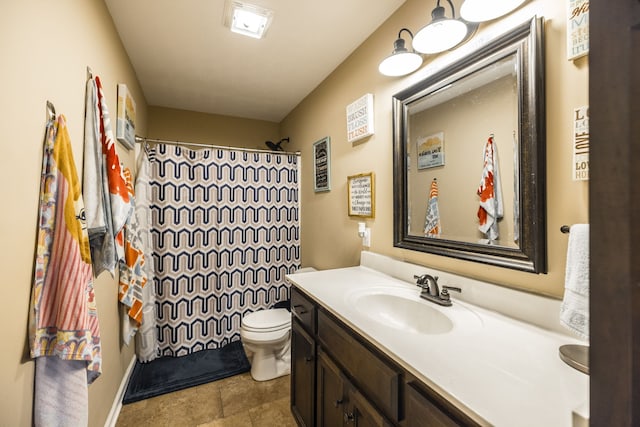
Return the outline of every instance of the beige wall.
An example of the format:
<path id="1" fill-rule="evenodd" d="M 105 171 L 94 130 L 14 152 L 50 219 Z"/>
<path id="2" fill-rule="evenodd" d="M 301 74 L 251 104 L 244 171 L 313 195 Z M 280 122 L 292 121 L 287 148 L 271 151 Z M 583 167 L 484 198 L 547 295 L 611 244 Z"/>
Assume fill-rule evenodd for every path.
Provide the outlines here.
<path id="1" fill-rule="evenodd" d="M 68 0 L 60 2 L 34 1 L 4 1 L 0 18 L 0 53 L 3 65 L 0 70 L 3 92 L 0 102 L 2 137 L 0 152 L 0 174 L 4 207 L 0 212 L 0 268 L 2 272 L 2 301 L 0 311 L 0 324 L 4 326 L 3 345 L 0 360 L 0 426 L 32 426 L 32 412 L 34 363 L 28 358 L 27 323 L 34 257 L 34 248 L 44 129 L 46 117 L 45 103 L 48 99 L 55 104 L 57 112 L 66 115 L 78 172 L 82 171 L 84 99 L 87 65 L 101 78 L 112 117 L 116 115 L 116 83 L 126 83 L 137 103 L 137 133 L 146 133 L 146 102 L 103 1 Z M 89 412 L 92 426 L 104 425 L 123 375 L 133 355 L 133 349 L 121 346 L 117 308 L 117 282 L 104 272 L 96 281 L 95 286 L 102 340 L 103 374 L 89 389 Z M 118 145 L 118 151 L 125 164 L 131 167 L 134 163 L 133 153 Z"/>
<path id="2" fill-rule="evenodd" d="M 275 142 L 279 142 L 279 125 L 272 122 L 201 113 L 160 107 L 149 107 L 149 121 L 148 138 L 155 138 L 224 146 L 228 146 L 269 150 L 264 142 L 268 140 Z M 289 144 L 282 143 L 284 150 L 289 150 Z"/>
<path id="3" fill-rule="evenodd" d="M 357 234 L 357 219 L 347 216 L 346 176 L 373 171 L 376 176 L 376 219 L 366 221 L 372 229 L 372 251 L 491 282 L 559 297 L 562 296 L 567 242 L 567 236 L 559 232 L 560 225 L 587 222 L 588 183 L 571 181 L 572 108 L 588 104 L 588 71 L 586 57 L 574 63 L 566 60 L 566 3 L 553 0 L 528 1 L 521 9 L 505 19 L 482 25 L 470 43 L 458 49 L 470 49 L 474 43 L 491 33 L 505 31 L 535 14 L 545 17 L 547 161 L 548 274 L 538 275 L 428 254 L 393 248 L 392 101 L 393 94 L 426 77 L 429 65 L 425 65 L 412 75 L 401 78 L 388 78 L 377 73 L 378 63 L 390 53 L 399 30 L 405 26 L 415 32 L 428 22 L 433 4 L 419 0 L 408 1 L 292 112 L 282 123 L 281 132 L 292 137 L 293 149 L 302 151 L 303 174 L 302 207 L 302 263 L 324 269 L 356 265 L 359 261 L 361 242 Z M 374 93 L 375 135 L 364 141 L 351 144 L 346 141 L 345 107 L 366 93 Z M 325 136 L 331 136 L 331 192 L 314 193 L 312 182 L 312 143 Z"/>

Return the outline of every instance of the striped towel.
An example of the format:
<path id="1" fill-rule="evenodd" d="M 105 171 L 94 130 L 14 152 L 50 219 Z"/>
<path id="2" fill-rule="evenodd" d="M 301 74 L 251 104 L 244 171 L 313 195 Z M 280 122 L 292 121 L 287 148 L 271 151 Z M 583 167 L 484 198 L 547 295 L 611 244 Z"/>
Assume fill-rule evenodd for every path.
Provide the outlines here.
<path id="1" fill-rule="evenodd" d="M 33 282 L 29 314 L 29 341 L 31 358 L 36 358 L 34 405 L 34 426 L 78 426 L 87 425 L 87 385 L 93 382 L 101 373 L 101 358 L 100 335 L 94 289 L 88 234 L 86 228 L 83 201 L 64 116 L 60 116 L 57 121 L 50 121 L 47 125 L 41 180 L 38 229 Z"/>
<path id="2" fill-rule="evenodd" d="M 438 204 L 438 188 L 437 181 L 434 177 L 430 187 L 429 198 L 426 215 L 424 232 L 425 236 L 434 237 L 439 237 L 442 231 L 441 228 Z"/>

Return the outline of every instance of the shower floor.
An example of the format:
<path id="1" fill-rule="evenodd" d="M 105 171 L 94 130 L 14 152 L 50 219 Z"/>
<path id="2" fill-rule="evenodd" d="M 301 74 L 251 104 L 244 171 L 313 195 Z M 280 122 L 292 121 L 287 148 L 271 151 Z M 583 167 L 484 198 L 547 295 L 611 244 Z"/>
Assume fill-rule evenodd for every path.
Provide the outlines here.
<path id="1" fill-rule="evenodd" d="M 239 375 L 125 405 L 123 405 L 115 427 L 167 426 L 180 427 L 295 427 L 296 425 L 290 410 L 290 377 L 286 376 L 263 382 L 255 382 L 248 372 Z"/>

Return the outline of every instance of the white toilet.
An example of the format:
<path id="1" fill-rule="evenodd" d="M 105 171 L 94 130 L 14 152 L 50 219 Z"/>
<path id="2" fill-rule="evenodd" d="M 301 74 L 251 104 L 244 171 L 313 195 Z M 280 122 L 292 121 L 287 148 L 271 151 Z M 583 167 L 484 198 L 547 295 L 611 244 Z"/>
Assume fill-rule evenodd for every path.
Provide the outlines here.
<path id="1" fill-rule="evenodd" d="M 265 381 L 289 374 L 291 369 L 290 356 L 291 326 L 291 314 L 287 309 L 281 308 L 255 311 L 242 318 L 240 331 L 241 339 L 251 364 L 251 377 L 257 381 Z"/>
<path id="2" fill-rule="evenodd" d="M 257 381 L 265 381 L 289 374 L 291 370 L 290 348 L 291 340 L 291 315 L 288 309 L 282 308 L 272 308 L 258 311 L 248 314 L 242 318 L 240 330 L 241 340 L 251 364 L 251 377 Z M 312 267 L 306 267 L 295 271 L 298 273 L 318 271 Z"/>

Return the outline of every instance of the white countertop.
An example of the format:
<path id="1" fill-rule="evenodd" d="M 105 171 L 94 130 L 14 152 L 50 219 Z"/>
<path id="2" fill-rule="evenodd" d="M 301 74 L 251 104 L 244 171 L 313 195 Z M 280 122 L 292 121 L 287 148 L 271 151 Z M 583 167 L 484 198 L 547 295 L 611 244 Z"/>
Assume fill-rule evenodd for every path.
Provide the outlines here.
<path id="1" fill-rule="evenodd" d="M 572 411 L 588 402 L 589 377 L 565 364 L 559 357 L 558 350 L 562 344 L 584 344 L 572 337 L 538 327 L 456 299 L 456 294 L 452 295 L 453 307 L 443 307 L 419 299 L 420 289 L 414 285 L 363 266 L 349 268 L 291 274 L 286 277 L 299 288 L 323 305 L 329 311 L 379 347 L 386 354 L 414 375 L 436 390 L 482 425 L 508 426 L 557 427 L 572 425 Z M 393 288 L 406 295 L 414 291 L 416 300 L 423 301 L 446 314 L 455 324 L 450 332 L 438 334 L 425 334 L 400 330 L 381 321 L 375 321 L 354 307 L 353 296 L 370 291 L 376 288 Z"/>

